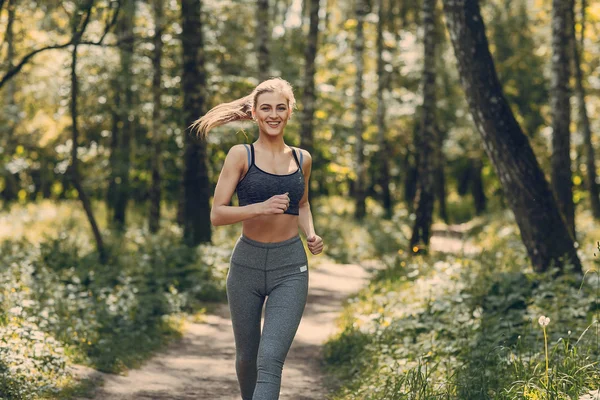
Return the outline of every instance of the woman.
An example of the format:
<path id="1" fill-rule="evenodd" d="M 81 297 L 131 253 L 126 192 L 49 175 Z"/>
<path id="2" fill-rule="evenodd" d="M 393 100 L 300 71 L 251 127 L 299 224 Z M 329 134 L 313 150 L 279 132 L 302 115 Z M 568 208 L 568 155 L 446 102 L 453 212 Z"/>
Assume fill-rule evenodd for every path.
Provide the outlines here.
<path id="1" fill-rule="evenodd" d="M 291 148 L 285 144 L 283 136 L 285 127 L 292 114 L 295 100 L 290 84 L 284 80 L 276 78 L 262 82 L 246 97 L 217 106 L 191 125 L 203 138 L 211 128 L 234 121 L 253 119 L 259 128 L 259 139 L 251 145 L 233 145 L 226 158 L 215 190 L 210 221 L 216 226 L 242 222 L 242 233 L 233 250 L 226 286 L 236 346 L 236 370 L 243 400 L 274 400 L 279 398 L 283 364 L 297 330 L 305 306 L 308 287 L 308 267 L 306 254 L 298 232 L 298 227 L 306 235 L 308 248 L 315 255 L 323 251 L 323 241 L 315 232 L 308 198 L 309 180 L 312 162 L 310 154 L 304 150 Z M 239 206 L 229 206 L 234 191 L 238 192 Z M 267 296 L 262 336 L 260 327 L 262 307 Z"/>

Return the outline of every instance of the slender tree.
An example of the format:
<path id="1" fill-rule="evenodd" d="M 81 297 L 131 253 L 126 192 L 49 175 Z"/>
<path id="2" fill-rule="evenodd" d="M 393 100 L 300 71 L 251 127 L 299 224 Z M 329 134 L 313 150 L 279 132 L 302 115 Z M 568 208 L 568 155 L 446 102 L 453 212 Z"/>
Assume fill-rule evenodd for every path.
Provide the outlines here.
<path id="1" fill-rule="evenodd" d="M 422 11 L 424 54 L 424 63 L 422 79 L 423 101 L 421 109 L 418 141 L 415 146 L 419 151 L 418 164 L 418 175 L 416 199 L 416 216 L 410 241 L 411 250 L 421 246 L 426 248 L 429 244 L 434 204 L 435 177 L 436 163 L 434 158 L 436 153 L 437 139 L 435 110 L 436 104 L 435 81 L 436 77 L 435 70 L 435 48 L 436 44 L 435 31 L 435 8 L 436 0 L 424 0 Z"/>
<path id="2" fill-rule="evenodd" d="M 378 77 L 377 96 L 377 118 L 379 153 L 378 156 L 378 164 L 379 181 L 382 191 L 382 200 L 386 218 L 391 218 L 393 205 L 390 191 L 389 154 L 386 136 L 386 129 L 385 120 L 386 114 L 384 94 L 385 90 L 389 87 L 389 74 L 385 69 L 385 62 L 383 56 L 385 49 L 383 36 L 386 13 L 384 0 L 378 0 L 378 16 L 376 46 L 377 48 L 377 73 Z M 391 9 L 387 12 L 391 14 Z"/>
<path id="3" fill-rule="evenodd" d="M 568 41 L 567 20 L 570 0 L 553 0 L 552 17 L 552 66 L 550 102 L 552 115 L 552 144 L 551 167 L 551 180 L 554 193 L 561 213 L 565 219 L 569 232 L 575 238 L 575 227 L 570 150 L 570 125 L 569 58 L 567 52 Z"/>
<path id="4" fill-rule="evenodd" d="M 261 82 L 269 78 L 270 72 L 269 73 L 270 65 L 269 42 L 270 29 L 269 6 L 269 0 L 256 0 L 256 31 L 258 66 L 258 77 Z"/>
<path id="5" fill-rule="evenodd" d="M 596 179 L 597 179 L 594 148 L 592 142 L 592 136 L 589 118 L 587 112 L 585 98 L 586 94 L 584 86 L 584 81 L 581 64 L 580 52 L 583 52 L 582 41 L 578 43 L 575 30 L 574 8 L 572 4 L 569 8 L 569 24 L 568 28 L 569 36 L 569 45 L 575 79 L 575 92 L 577 101 L 578 113 L 578 129 L 581 133 L 583 138 L 583 146 L 585 153 L 586 177 L 585 182 L 589 193 L 591 210 L 595 219 L 600 219 L 600 192 Z M 584 36 L 584 22 L 581 23 L 582 30 L 581 35 Z M 585 19 L 585 9 L 582 12 L 582 19 Z M 582 7 L 586 6 L 583 3 Z"/>
<path id="6" fill-rule="evenodd" d="M 471 115 L 482 138 L 484 147 L 493 164 L 520 230 L 522 239 L 534 268 L 538 271 L 545 271 L 554 263 L 561 268 L 565 260 L 571 263 L 577 271 L 581 271 L 581 264 L 576 253 L 573 240 L 560 214 L 556 202 L 527 138 L 515 118 L 502 90 L 490 52 L 478 0 L 443 0 L 447 26 L 454 49 L 462 84 L 470 109 Z"/>
<path id="7" fill-rule="evenodd" d="M 153 0 L 153 7 L 155 26 L 153 40 L 154 46 L 152 59 L 153 67 L 153 80 L 152 84 L 153 102 L 153 108 L 151 133 L 151 137 L 153 148 L 151 160 L 152 182 L 149 192 L 150 211 L 149 214 L 149 228 L 151 232 L 155 233 L 159 230 L 160 226 L 161 184 L 161 165 L 160 161 L 161 147 L 161 95 L 162 91 L 161 84 L 162 71 L 161 67 L 162 51 L 162 39 L 164 20 L 164 0 Z"/>
<path id="8" fill-rule="evenodd" d="M 7 134 L 5 138 L 1 138 L 5 141 L 5 153 L 11 156 L 16 146 L 15 134 L 18 118 L 17 106 L 15 97 L 16 91 L 16 83 L 12 79 L 7 86 L 5 98 L 5 103 L 8 108 L 6 115 L 7 119 Z M 6 68 L 10 70 L 13 66 L 15 55 L 14 46 L 15 42 L 14 33 L 14 23 L 16 16 L 16 0 L 8 0 L 7 6 L 8 18 L 6 29 L 5 40 L 7 44 L 7 55 L 5 63 Z M 5 206 L 17 199 L 20 184 L 18 174 L 14 174 L 6 168 L 2 168 L 2 174 L 5 179 L 5 187 L 2 193 Z"/>
<path id="9" fill-rule="evenodd" d="M 366 186 L 366 169 L 364 163 L 364 155 L 363 132 L 364 128 L 363 121 L 363 112 L 365 107 L 363 98 L 364 48 L 364 20 L 369 11 L 368 6 L 364 0 L 357 0 L 355 13 L 357 22 L 356 31 L 356 38 L 354 44 L 354 53 L 356 68 L 356 75 L 354 96 L 355 116 L 355 132 L 356 142 L 355 146 L 356 158 L 356 179 L 354 187 L 355 205 L 355 217 L 360 220 L 365 216 L 366 212 L 365 200 L 366 194 L 365 190 Z"/>
<path id="10" fill-rule="evenodd" d="M 316 73 L 315 60 L 318 46 L 319 4 L 319 0 L 310 0 L 310 24 L 308 37 L 304 55 L 305 61 L 304 90 L 302 99 L 303 109 L 301 120 L 301 146 L 312 154 L 314 149 L 313 143 L 314 119 L 315 103 L 316 99 L 315 90 L 315 71 Z"/>
<path id="11" fill-rule="evenodd" d="M 75 13 L 72 24 L 73 36 L 72 62 L 71 65 L 71 104 L 70 104 L 72 123 L 72 151 L 71 162 L 69 168 L 69 172 L 73 185 L 76 189 L 80 200 L 83 206 L 94 235 L 100 260 L 104 264 L 107 260 L 106 253 L 104 247 L 103 240 L 94 216 L 90 200 L 87 196 L 82 184 L 78 168 L 78 138 L 79 134 L 78 125 L 78 110 L 77 106 L 78 92 L 77 59 L 77 53 L 79 42 L 89 22 L 94 0 L 87 0 L 85 5 L 82 9 L 84 15 L 82 19 L 77 18 L 79 14 Z"/>
<path id="12" fill-rule="evenodd" d="M 131 165 L 131 142 L 135 132 L 133 96 L 133 72 L 132 68 L 134 47 L 134 37 L 133 33 L 135 12 L 135 0 L 123 0 L 123 8 L 121 17 L 117 24 L 117 35 L 119 44 L 120 64 L 120 71 L 116 79 L 115 102 L 110 160 L 111 168 L 107 200 L 108 207 L 111 211 L 108 222 L 117 230 L 124 230 L 126 226 L 126 213 L 128 200 L 130 195 L 129 176 Z"/>
<path id="13" fill-rule="evenodd" d="M 182 211 L 184 231 L 184 241 L 187 245 L 191 246 L 211 241 L 210 207 L 209 203 L 210 191 L 208 173 L 206 141 L 194 139 L 187 128 L 185 138 L 183 189 Z M 206 76 L 204 62 L 205 57 L 201 17 L 201 10 L 202 2 L 198 0 L 182 0 L 181 14 L 182 26 L 181 38 L 182 42 L 183 58 L 182 86 L 183 92 L 183 110 L 185 127 L 189 127 L 193 121 L 206 112 Z"/>

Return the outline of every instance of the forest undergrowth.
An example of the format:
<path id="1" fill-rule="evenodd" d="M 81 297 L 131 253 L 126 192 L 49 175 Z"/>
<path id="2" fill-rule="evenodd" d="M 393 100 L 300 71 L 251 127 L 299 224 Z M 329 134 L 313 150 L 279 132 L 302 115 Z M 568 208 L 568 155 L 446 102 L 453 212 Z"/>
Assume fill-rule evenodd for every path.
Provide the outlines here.
<path id="1" fill-rule="evenodd" d="M 585 276 L 568 271 L 556 278 L 556 268 L 541 275 L 532 271 L 511 212 L 504 212 L 480 218 L 465 239 L 482 250 L 475 254 L 435 252 L 413 255 L 406 251 L 410 220 L 405 211 L 399 210 L 390 221 L 369 219 L 359 226 L 349 222 L 330 224 L 327 237 L 337 237 L 336 249 L 349 249 L 351 255 L 369 259 L 369 253 L 383 261 L 386 267 L 377 274 L 366 288 L 348 300 L 339 322 L 339 333 L 328 341 L 324 351 L 327 370 L 336 388 L 331 400 L 468 399 L 574 399 L 585 400 L 600 399 L 600 335 L 598 322 L 600 311 L 599 246 L 600 230 L 588 211 L 580 212 L 577 221 L 579 241 L 578 252 L 584 266 Z"/>
<path id="2" fill-rule="evenodd" d="M 215 238 L 215 244 L 189 248 L 182 244 L 182 233 L 178 227 L 165 221 L 162 231 L 155 235 L 133 223 L 122 235 L 103 230 L 109 258 L 105 265 L 99 264 L 87 221 L 76 203 L 43 203 L 14 206 L 10 212 L 2 215 L 4 230 L 0 242 L 0 399 L 69 398 L 90 386 L 90 382 L 77 382 L 70 367 L 79 363 L 101 371 L 117 373 L 137 365 L 170 340 L 180 336 L 183 319 L 187 315 L 201 315 L 208 302 L 225 301 L 224 276 L 231 245 L 228 235 Z"/>

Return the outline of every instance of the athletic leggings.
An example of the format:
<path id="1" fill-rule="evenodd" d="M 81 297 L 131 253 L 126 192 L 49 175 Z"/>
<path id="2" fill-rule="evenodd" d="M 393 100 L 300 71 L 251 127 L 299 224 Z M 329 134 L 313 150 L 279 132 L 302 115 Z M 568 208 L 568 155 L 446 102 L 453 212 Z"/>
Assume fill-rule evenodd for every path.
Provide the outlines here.
<path id="1" fill-rule="evenodd" d="M 230 267 L 227 277 L 227 293 L 236 345 L 236 371 L 243 400 L 277 400 L 279 396 L 283 364 L 295 335 L 305 307 L 308 287 L 308 268 L 307 257 L 299 236 L 280 242 L 266 243 L 254 241 L 242 235 L 237 242 L 232 253 Z M 262 308 L 267 296 L 263 330 L 261 337 L 261 318 Z"/>

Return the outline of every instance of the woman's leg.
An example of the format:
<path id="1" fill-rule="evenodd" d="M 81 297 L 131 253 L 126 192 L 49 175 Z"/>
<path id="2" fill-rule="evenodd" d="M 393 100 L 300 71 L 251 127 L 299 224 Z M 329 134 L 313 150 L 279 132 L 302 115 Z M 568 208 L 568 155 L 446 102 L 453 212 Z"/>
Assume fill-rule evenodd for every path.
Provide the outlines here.
<path id="1" fill-rule="evenodd" d="M 257 383 L 252 400 L 278 400 L 279 396 L 283 365 L 297 330 L 305 307 L 308 288 L 308 272 L 306 264 L 267 272 L 269 292 L 265 310 L 265 319 L 257 359 L 258 373 Z"/>
<path id="2" fill-rule="evenodd" d="M 260 340 L 260 328 L 262 308 L 266 297 L 256 289 L 264 286 L 264 272 L 253 269 L 231 264 L 227 279 L 227 293 L 236 347 L 236 371 L 243 400 L 252 400 L 257 378 L 257 356 Z"/>

